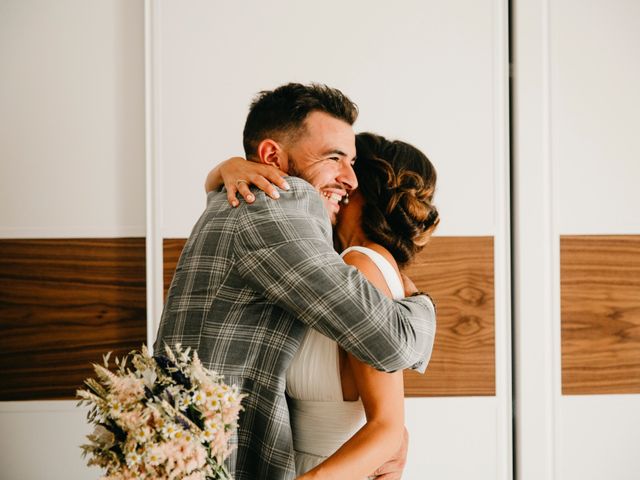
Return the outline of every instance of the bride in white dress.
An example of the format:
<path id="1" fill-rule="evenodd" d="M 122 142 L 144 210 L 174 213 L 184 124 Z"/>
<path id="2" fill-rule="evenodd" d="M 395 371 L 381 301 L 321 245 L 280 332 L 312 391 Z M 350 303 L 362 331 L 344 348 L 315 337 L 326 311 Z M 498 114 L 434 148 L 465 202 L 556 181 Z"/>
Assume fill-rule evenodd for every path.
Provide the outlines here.
<path id="1" fill-rule="evenodd" d="M 310 328 L 287 373 L 287 389 L 295 454 L 296 470 L 299 480 L 332 478 L 361 480 L 374 475 L 377 469 L 394 455 L 400 446 L 404 432 L 404 393 L 402 372 L 386 373 L 375 370 L 341 349 L 336 342 Z M 400 272 L 426 244 L 439 221 L 438 213 L 432 203 L 436 180 L 435 168 L 421 151 L 403 142 L 391 141 L 373 134 L 361 133 L 356 136 L 357 163 L 353 166 L 360 186 L 350 195 L 348 204 L 341 206 L 334 232 L 338 248 L 345 262 L 355 267 L 375 286 L 392 298 L 401 298 L 405 296 Z M 245 161 L 239 168 L 243 173 L 237 178 L 247 178 L 247 171 L 257 169 Z M 273 172 L 265 173 L 264 166 L 259 166 L 261 174 L 278 184 Z M 272 186 L 262 177 L 260 188 L 266 191 Z M 227 185 L 234 185 L 233 179 L 223 172 Z M 212 185 L 208 179 L 206 188 L 214 188 L 219 181 Z"/>
<path id="2" fill-rule="evenodd" d="M 287 376 L 287 393 L 290 398 L 290 413 L 296 459 L 296 471 L 300 479 L 323 478 L 362 479 L 370 475 L 398 450 L 404 430 L 404 393 L 402 372 L 388 373 L 379 372 L 340 349 L 336 343 L 314 330 L 309 330 L 289 369 Z M 398 264 L 404 268 L 427 242 L 440 219 L 432 203 L 436 179 L 435 169 L 420 151 L 403 142 L 392 142 L 374 134 L 360 134 L 356 136 L 357 163 L 353 166 L 360 186 L 351 196 L 348 204 L 341 207 L 335 230 L 335 236 L 345 262 L 354 266 L 372 283 L 390 297 L 401 298 L 405 296 Z"/>
<path id="3" fill-rule="evenodd" d="M 313 330 L 309 330 L 288 371 L 287 378 L 287 390 L 295 450 L 296 472 L 300 474 L 308 472 L 332 455 L 343 445 L 345 450 L 357 443 L 365 447 L 373 461 L 367 462 L 359 455 L 360 470 L 370 473 L 380 465 L 386 449 L 374 450 L 369 447 L 376 437 L 380 438 L 380 445 L 389 447 L 388 457 L 399 448 L 404 423 L 403 414 L 403 394 L 402 371 L 391 374 L 380 373 L 363 364 L 339 348 L 336 342 Z M 358 246 L 348 247 L 342 254 L 348 263 L 365 270 L 372 267 L 378 269 L 368 279 L 379 288 L 388 292 L 394 298 L 404 298 L 404 288 L 395 266 L 382 254 L 377 251 L 380 247 L 370 246 L 374 248 Z M 350 478 L 364 478 L 353 467 L 349 467 L 355 476 Z M 341 467 L 336 463 L 334 470 Z M 322 468 L 330 467 L 325 463 Z M 355 380 L 355 385 L 350 385 Z"/>

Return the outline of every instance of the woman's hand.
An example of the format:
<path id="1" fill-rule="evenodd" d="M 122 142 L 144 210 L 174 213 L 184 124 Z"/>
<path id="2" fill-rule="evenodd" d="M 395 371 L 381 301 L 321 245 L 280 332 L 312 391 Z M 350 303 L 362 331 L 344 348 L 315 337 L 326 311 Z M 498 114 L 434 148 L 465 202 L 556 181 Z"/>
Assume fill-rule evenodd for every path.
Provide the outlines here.
<path id="1" fill-rule="evenodd" d="M 408 431 L 405 426 L 403 433 L 401 446 L 392 458 L 376 470 L 371 476 L 379 480 L 400 480 L 406 464 L 409 441 Z"/>
<path id="2" fill-rule="evenodd" d="M 409 297 L 418 292 L 418 290 L 415 284 L 414 283 L 405 273 L 401 272 L 401 278 L 403 282 L 403 286 L 405 291 L 405 297 Z"/>
<path id="3" fill-rule="evenodd" d="M 289 184 L 283 179 L 287 174 L 277 168 L 272 166 L 246 160 L 241 157 L 232 157 L 217 166 L 209 172 L 205 184 L 205 190 L 208 192 L 219 189 L 223 184 L 226 188 L 228 200 L 231 206 L 236 207 L 240 204 L 236 193 L 240 193 L 247 203 L 255 202 L 255 197 L 251 192 L 249 187 L 253 184 L 275 200 L 280 197 L 275 185 L 284 190 L 289 190 Z"/>

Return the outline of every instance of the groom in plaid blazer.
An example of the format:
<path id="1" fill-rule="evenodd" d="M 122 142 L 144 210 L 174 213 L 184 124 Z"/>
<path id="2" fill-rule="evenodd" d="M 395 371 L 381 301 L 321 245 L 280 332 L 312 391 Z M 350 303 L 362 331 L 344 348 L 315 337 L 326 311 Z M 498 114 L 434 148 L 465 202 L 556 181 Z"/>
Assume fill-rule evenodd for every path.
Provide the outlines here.
<path id="1" fill-rule="evenodd" d="M 435 330 L 435 310 L 427 295 L 417 295 L 395 302 L 370 285 L 353 267 L 347 266 L 333 249 L 331 224 L 335 219 L 341 200 L 358 185 L 352 167 L 355 157 L 355 138 L 352 125 L 357 116 L 357 107 L 339 91 L 322 85 L 287 84 L 272 91 L 261 92 L 252 104 L 244 130 L 244 147 L 248 159 L 277 166 L 288 174 L 289 190 L 281 190 L 277 201 L 254 189 L 255 202 L 230 208 L 225 192 L 209 192 L 205 211 L 196 224 L 181 254 L 165 305 L 155 346 L 156 352 L 178 343 L 196 349 L 204 365 L 224 375 L 228 383 L 237 383 L 246 397 L 237 435 L 238 448 L 227 463 L 236 480 L 291 479 L 295 477 L 293 449 L 285 391 L 285 373 L 308 328 L 312 328 L 337 341 L 342 348 L 381 371 L 394 371 L 410 367 L 423 372 L 430 356 Z"/>

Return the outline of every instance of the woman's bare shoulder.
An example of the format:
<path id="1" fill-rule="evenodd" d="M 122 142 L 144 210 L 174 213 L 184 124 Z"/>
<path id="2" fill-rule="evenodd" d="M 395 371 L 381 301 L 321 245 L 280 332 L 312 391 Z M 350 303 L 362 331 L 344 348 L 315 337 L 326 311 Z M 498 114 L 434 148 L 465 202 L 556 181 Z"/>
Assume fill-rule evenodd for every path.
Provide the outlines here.
<path id="1" fill-rule="evenodd" d="M 368 255 L 357 250 L 351 250 L 343 255 L 343 261 L 348 264 L 355 267 L 358 271 L 364 275 L 367 280 L 386 295 L 392 298 L 392 294 L 389 288 L 386 280 L 383 274 L 373 259 Z"/>
<path id="2" fill-rule="evenodd" d="M 360 270 L 359 263 L 357 264 L 352 263 L 352 261 L 364 264 L 370 264 L 377 269 L 373 260 L 365 254 L 356 250 L 352 250 L 343 255 L 343 260 L 347 263 L 354 266 Z M 371 242 L 368 242 L 364 247 L 372 250 L 381 255 L 386 260 L 387 260 L 400 277 L 400 270 L 395 259 L 392 255 L 386 248 L 379 244 Z"/>

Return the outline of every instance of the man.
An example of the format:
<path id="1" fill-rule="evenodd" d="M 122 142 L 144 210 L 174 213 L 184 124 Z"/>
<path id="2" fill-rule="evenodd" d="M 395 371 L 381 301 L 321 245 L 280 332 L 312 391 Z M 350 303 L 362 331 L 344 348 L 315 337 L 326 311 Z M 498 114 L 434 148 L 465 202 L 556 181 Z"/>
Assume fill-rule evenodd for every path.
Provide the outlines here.
<path id="1" fill-rule="evenodd" d="M 338 342 L 345 350 L 379 370 L 392 371 L 411 367 L 424 371 L 432 346 L 435 323 L 433 305 L 425 294 L 395 302 L 382 295 L 354 269 L 346 265 L 333 250 L 330 218 L 334 221 L 341 199 L 358 184 L 351 165 L 355 158 L 355 137 L 351 126 L 357 117 L 357 107 L 340 92 L 325 86 L 289 84 L 259 95 L 252 105 L 244 128 L 244 143 L 247 159 L 277 166 L 289 174 L 290 190 L 281 192 L 277 202 L 256 191 L 255 201 L 240 208 L 229 207 L 225 193 L 210 191 L 206 209 L 195 226 L 183 250 L 166 300 L 155 348 L 178 343 L 195 348 L 206 366 L 224 375 L 227 382 L 238 384 L 247 395 L 239 423 L 237 452 L 228 462 L 236 480 L 286 479 L 295 477 L 289 419 L 285 395 L 285 372 L 309 326 Z"/>

